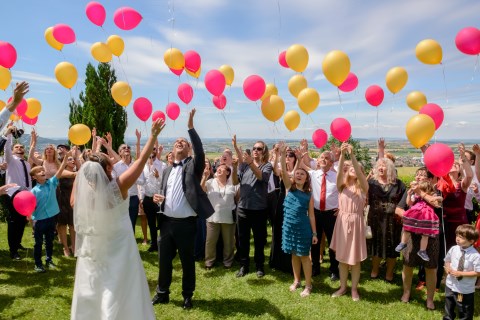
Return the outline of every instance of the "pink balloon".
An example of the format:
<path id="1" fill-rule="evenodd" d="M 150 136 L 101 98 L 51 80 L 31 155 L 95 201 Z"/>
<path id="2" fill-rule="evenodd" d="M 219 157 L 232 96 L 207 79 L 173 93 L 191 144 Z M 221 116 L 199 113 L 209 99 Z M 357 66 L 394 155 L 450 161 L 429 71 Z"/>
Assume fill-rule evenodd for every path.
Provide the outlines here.
<path id="1" fill-rule="evenodd" d="M 204 81 L 205 81 L 205 85 L 207 89 L 212 95 L 217 96 L 218 96 L 223 93 L 226 83 L 225 76 L 220 71 L 216 70 L 211 70 L 206 73 Z"/>
<path id="2" fill-rule="evenodd" d="M 371 85 L 373 86 L 368 87 L 365 93 L 365 97 L 368 103 L 373 106 L 376 107 L 380 105 L 383 101 L 384 97 L 384 92 L 382 88 L 380 86 L 376 85 Z"/>
<path id="3" fill-rule="evenodd" d="M 172 120 L 176 120 L 179 117 L 180 113 L 180 108 L 177 103 L 172 102 L 166 105 L 166 113 L 168 117 Z"/>
<path id="4" fill-rule="evenodd" d="M 312 135 L 312 139 L 314 144 L 317 148 L 321 148 L 327 143 L 328 139 L 328 135 L 326 131 L 322 129 L 317 129 Z"/>
<path id="5" fill-rule="evenodd" d="M 24 216 L 29 216 L 34 212 L 36 205 L 36 198 L 31 191 L 21 191 L 17 193 L 13 199 L 13 205 L 16 211 L 20 214 Z"/>
<path id="6" fill-rule="evenodd" d="M 278 60 L 280 65 L 285 68 L 289 68 L 289 67 L 286 60 L 286 51 L 282 51 L 279 55 Z"/>
<path id="7" fill-rule="evenodd" d="M 106 11 L 102 4 L 98 3 L 99 2 L 92 1 L 87 4 L 86 9 L 86 14 L 89 20 L 93 23 L 98 26 L 102 26 L 103 25 L 106 18 Z"/>
<path id="8" fill-rule="evenodd" d="M 214 105 L 220 110 L 223 110 L 225 107 L 227 102 L 226 97 L 222 94 L 219 96 L 213 96 L 212 100 Z"/>
<path id="9" fill-rule="evenodd" d="M 441 143 L 437 143 L 428 147 L 424 155 L 424 162 L 428 170 L 436 176 L 440 177 L 448 174 L 454 163 L 455 159 L 454 153 L 451 148 L 447 145 Z"/>
<path id="10" fill-rule="evenodd" d="M 340 90 L 344 92 L 350 92 L 356 89 L 358 85 L 358 79 L 356 75 L 352 72 L 350 72 L 347 77 L 345 81 L 338 87 L 339 89 Z"/>
<path id="11" fill-rule="evenodd" d="M 184 69 L 183 68 L 181 69 L 175 69 L 169 68 L 171 72 L 178 76 L 180 76 L 183 72 Z"/>
<path id="12" fill-rule="evenodd" d="M 458 49 L 463 53 L 470 55 L 476 55 L 480 53 L 480 30 L 474 27 L 466 27 L 458 32 L 455 38 L 455 43 Z"/>
<path id="13" fill-rule="evenodd" d="M 351 126 L 347 119 L 341 118 L 337 118 L 332 121 L 332 122 L 330 126 L 330 130 L 332 135 L 338 140 L 344 142 L 348 140 L 350 138 L 351 134 Z"/>
<path id="14" fill-rule="evenodd" d="M 166 121 L 166 117 L 164 112 L 160 111 L 155 111 L 154 113 L 153 111 L 152 117 L 152 121 L 154 122 L 158 119 L 160 118 L 161 119 L 165 122 Z"/>
<path id="15" fill-rule="evenodd" d="M 191 72 L 194 73 L 198 71 L 201 65 L 201 58 L 199 54 L 195 51 L 191 50 L 188 51 L 184 53 L 185 64 L 185 68 Z"/>
<path id="16" fill-rule="evenodd" d="M 122 7 L 118 9 L 117 9 L 114 14 L 114 22 L 117 26 L 118 27 L 123 30 L 129 30 L 133 29 L 140 23 L 143 18 L 139 12 L 138 12 L 134 9 L 130 7 Z"/>
<path id="17" fill-rule="evenodd" d="M 179 85 L 177 91 L 178 96 L 184 103 L 188 105 L 191 101 L 193 97 L 193 89 L 190 85 L 186 83 L 183 83 Z"/>
<path id="18" fill-rule="evenodd" d="M 30 118 L 25 115 L 24 114 L 21 118 L 22 121 L 26 124 L 33 126 L 37 123 L 38 119 L 38 116 L 37 116 L 34 118 Z"/>
<path id="19" fill-rule="evenodd" d="M 74 42 L 75 42 L 76 38 L 74 30 L 69 26 L 65 24 L 58 24 L 53 27 L 53 37 L 59 42 L 63 44 L 70 44 Z"/>
<path id="20" fill-rule="evenodd" d="M 265 91 L 266 87 L 266 85 L 264 79 L 257 75 L 251 75 L 245 79 L 243 85 L 243 89 L 245 96 L 249 99 L 253 101 L 256 101 L 260 99 L 263 95 Z"/>
<path id="21" fill-rule="evenodd" d="M 23 99 L 22 100 L 15 110 L 18 115 L 22 117 L 23 116 L 24 116 L 26 111 L 27 111 L 28 106 L 26 101 L 27 100 Z M 10 97 L 7 102 L 8 103 L 10 103 L 12 101 L 12 97 Z"/>
<path id="22" fill-rule="evenodd" d="M 433 120 L 435 124 L 435 130 L 436 130 L 440 127 L 443 122 L 444 118 L 444 114 L 442 108 L 436 104 L 432 103 L 428 103 L 422 107 L 419 112 L 421 114 L 425 114 L 431 117 Z"/>
<path id="23" fill-rule="evenodd" d="M 133 109 L 135 114 L 140 120 L 144 121 L 148 120 L 148 119 L 152 113 L 152 108 L 153 110 L 152 104 L 147 98 L 141 97 L 135 100 L 133 105 Z"/>
<path id="24" fill-rule="evenodd" d="M 8 69 L 12 68 L 15 64 L 17 59 L 17 54 L 16 50 L 13 45 L 7 42 L 1 41 L 0 42 L 0 65 Z"/>

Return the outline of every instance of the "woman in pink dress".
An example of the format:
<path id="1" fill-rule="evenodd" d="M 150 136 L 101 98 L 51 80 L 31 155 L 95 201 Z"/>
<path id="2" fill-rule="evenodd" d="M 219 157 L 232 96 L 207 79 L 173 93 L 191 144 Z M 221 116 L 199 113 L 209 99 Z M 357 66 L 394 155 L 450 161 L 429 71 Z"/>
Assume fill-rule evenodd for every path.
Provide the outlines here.
<path id="1" fill-rule="evenodd" d="M 365 233 L 365 226 L 363 213 L 368 189 L 368 184 L 361 165 L 356 159 L 351 145 L 343 143 L 341 147 L 341 153 L 339 163 L 339 170 L 337 174 L 337 186 L 339 193 L 339 209 L 334 229 L 330 248 L 335 251 L 337 260 L 339 261 L 340 287 L 336 292 L 331 295 L 335 298 L 344 295 L 347 291 L 347 284 L 349 268 L 351 268 L 352 280 L 351 296 L 354 302 L 360 300 L 357 288 L 360 278 L 361 262 L 367 258 L 367 253 Z M 345 153 L 350 153 L 351 162 L 345 162 Z"/>

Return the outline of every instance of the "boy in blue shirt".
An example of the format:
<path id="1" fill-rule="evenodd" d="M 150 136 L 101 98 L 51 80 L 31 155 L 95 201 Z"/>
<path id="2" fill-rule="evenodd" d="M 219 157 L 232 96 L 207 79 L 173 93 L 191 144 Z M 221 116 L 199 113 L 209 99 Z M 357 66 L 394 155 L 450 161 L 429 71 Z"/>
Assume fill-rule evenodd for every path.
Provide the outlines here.
<path id="1" fill-rule="evenodd" d="M 42 263 L 42 249 L 43 239 L 45 236 L 46 260 L 46 266 L 51 269 L 55 269 L 55 265 L 52 260 L 54 234 L 56 225 L 55 217 L 59 212 L 59 208 L 56 196 L 56 189 L 58 185 L 60 177 L 66 165 L 68 156 L 65 156 L 60 167 L 54 176 L 47 181 L 44 167 L 40 166 L 34 167 L 30 172 L 32 179 L 36 180 L 37 184 L 31 191 L 36 196 L 36 208 L 32 215 L 32 219 L 34 222 L 34 235 L 35 243 L 34 248 L 35 272 L 42 273 L 46 271 Z"/>
<path id="2" fill-rule="evenodd" d="M 474 299 L 476 278 L 480 275 L 480 255 L 473 245 L 479 237 L 478 231 L 471 225 L 464 224 L 457 227 L 456 232 L 456 241 L 457 245 L 452 247 L 448 252 L 445 258 L 445 269 L 448 275 L 446 279 L 445 298 L 445 314 L 443 319 L 447 320 L 456 319 L 455 308 L 457 308 L 460 319 L 473 319 L 474 311 Z"/>

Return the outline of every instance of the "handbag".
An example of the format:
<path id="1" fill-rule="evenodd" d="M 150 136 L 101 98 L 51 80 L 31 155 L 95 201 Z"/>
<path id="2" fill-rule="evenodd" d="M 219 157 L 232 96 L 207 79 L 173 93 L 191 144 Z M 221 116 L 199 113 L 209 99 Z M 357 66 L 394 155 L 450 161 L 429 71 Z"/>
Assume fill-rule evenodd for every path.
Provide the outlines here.
<path id="1" fill-rule="evenodd" d="M 370 207 L 370 205 L 366 205 L 364 209 L 364 215 L 365 231 L 365 235 L 366 239 L 371 239 L 373 236 L 371 228 L 368 224 L 368 215 Z"/>

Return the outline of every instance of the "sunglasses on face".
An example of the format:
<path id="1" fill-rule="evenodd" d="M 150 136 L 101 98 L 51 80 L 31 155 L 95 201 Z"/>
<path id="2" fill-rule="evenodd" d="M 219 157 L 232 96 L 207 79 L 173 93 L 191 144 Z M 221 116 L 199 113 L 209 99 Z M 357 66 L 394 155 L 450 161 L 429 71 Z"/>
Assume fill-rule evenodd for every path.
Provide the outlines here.
<path id="1" fill-rule="evenodd" d="M 295 157 L 294 153 L 289 153 L 285 156 L 290 157 Z"/>
<path id="2" fill-rule="evenodd" d="M 255 151 L 263 151 L 263 147 L 253 147 L 252 150 Z"/>
<path id="3" fill-rule="evenodd" d="M 131 149 L 130 146 L 124 146 L 120 149 L 124 150 L 122 149 L 126 149 L 130 150 Z"/>
<path id="4" fill-rule="evenodd" d="M 72 158 L 67 158 L 67 161 L 74 161 L 74 159 Z"/>

